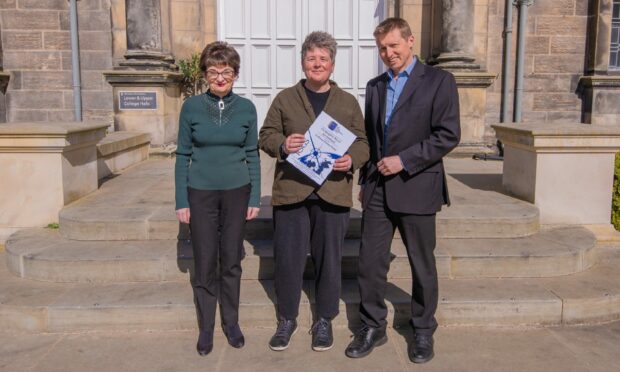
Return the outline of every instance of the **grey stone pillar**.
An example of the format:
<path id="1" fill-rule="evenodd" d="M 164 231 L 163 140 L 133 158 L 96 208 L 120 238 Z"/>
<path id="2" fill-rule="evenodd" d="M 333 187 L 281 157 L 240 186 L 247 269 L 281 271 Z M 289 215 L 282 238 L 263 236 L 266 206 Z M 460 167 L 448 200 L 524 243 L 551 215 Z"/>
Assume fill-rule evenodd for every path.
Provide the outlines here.
<path id="1" fill-rule="evenodd" d="M 168 30 L 163 27 L 167 22 L 162 21 L 162 8 L 160 0 L 126 0 L 127 46 L 126 61 L 120 62 L 120 66 L 129 67 L 140 70 L 172 70 L 176 69 L 173 57 L 166 46 L 164 34 Z"/>
<path id="2" fill-rule="evenodd" d="M 478 69 L 481 67 L 473 62 L 476 60 L 473 54 L 475 5 L 473 0 L 441 0 L 442 14 L 442 30 L 441 51 L 439 55 L 436 59 L 440 67 L 447 69 Z"/>

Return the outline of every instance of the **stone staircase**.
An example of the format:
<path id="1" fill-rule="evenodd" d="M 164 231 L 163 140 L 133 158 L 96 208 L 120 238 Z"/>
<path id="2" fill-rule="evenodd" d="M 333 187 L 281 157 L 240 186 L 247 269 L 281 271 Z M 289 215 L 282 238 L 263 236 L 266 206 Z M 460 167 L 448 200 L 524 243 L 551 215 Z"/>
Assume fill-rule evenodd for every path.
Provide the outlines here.
<path id="1" fill-rule="evenodd" d="M 173 160 L 146 161 L 105 182 L 98 191 L 65 207 L 59 215 L 60 229 L 31 229 L 17 232 L 6 242 L 6 267 L 0 268 L 0 326 L 9 329 L 55 332 L 125 329 L 192 329 L 197 327 L 189 277 L 193 266 L 191 260 L 176 258 L 183 243 L 176 240 L 179 228 L 174 212 L 173 194 Z M 594 234 L 580 226 L 540 227 L 536 207 L 505 195 L 501 192 L 501 163 L 477 162 L 465 159 L 447 159 L 452 204 L 437 217 L 438 241 L 436 252 L 440 281 L 440 302 L 437 316 L 441 325 L 530 326 L 606 321 L 620 318 L 620 255 L 614 250 L 602 256 Z M 275 327 L 271 207 L 261 209 L 261 216 L 247 225 L 241 297 L 241 320 L 243 327 Z M 355 278 L 360 232 L 360 207 L 354 205 L 343 257 L 343 286 L 340 315 L 334 320 L 337 326 L 352 326 L 358 323 L 357 308 L 359 300 Z M 387 300 L 390 311 L 390 324 L 397 327 L 407 323 L 411 274 L 403 243 L 397 235 L 392 247 L 393 256 Z M 314 297 L 310 261 L 298 321 L 307 327 L 311 324 Z M 264 164 L 263 191 L 270 191 L 269 164 Z M 268 204 L 269 196 L 263 196 L 263 204 Z"/>

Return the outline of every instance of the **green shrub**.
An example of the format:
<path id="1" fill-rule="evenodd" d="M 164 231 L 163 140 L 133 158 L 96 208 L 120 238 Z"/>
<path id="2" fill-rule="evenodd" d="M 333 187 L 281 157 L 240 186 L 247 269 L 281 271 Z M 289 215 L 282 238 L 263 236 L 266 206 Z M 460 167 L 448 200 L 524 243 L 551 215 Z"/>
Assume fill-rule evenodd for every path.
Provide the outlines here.
<path id="1" fill-rule="evenodd" d="M 616 229 L 616 230 L 620 230 L 620 152 L 615 157 L 614 180 L 613 186 L 612 207 L 612 217 L 611 215 L 612 223 Z"/>
<path id="2" fill-rule="evenodd" d="M 59 229 L 59 224 L 55 222 L 53 223 L 49 223 L 47 226 L 47 228 L 52 229 Z"/>
<path id="3" fill-rule="evenodd" d="M 177 61 L 177 65 L 183 76 L 182 91 L 184 99 L 202 93 L 205 86 L 205 82 L 203 78 L 203 73 L 200 69 L 200 53 L 193 53 L 190 58 Z"/>

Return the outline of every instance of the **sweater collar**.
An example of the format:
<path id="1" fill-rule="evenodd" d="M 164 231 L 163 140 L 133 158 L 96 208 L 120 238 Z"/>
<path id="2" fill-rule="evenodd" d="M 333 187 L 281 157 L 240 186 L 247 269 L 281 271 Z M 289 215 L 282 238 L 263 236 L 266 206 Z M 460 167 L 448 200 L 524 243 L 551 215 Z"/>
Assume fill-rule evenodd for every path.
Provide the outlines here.
<path id="1" fill-rule="evenodd" d="M 302 102 L 306 112 L 311 122 L 313 122 L 316 118 L 313 108 L 306 94 L 304 84 L 306 79 L 301 79 L 294 87 Z M 331 105 L 332 97 L 336 94 L 335 91 L 339 89 L 337 84 L 332 80 L 330 80 L 330 88 L 328 97 L 325 106 L 324 111 L 328 109 Z"/>
<path id="2" fill-rule="evenodd" d="M 220 97 L 212 93 L 208 90 L 205 93 L 206 97 L 210 99 L 215 101 L 219 101 L 220 99 Z M 232 89 L 222 98 L 224 101 L 225 102 L 229 102 L 232 98 L 234 94 L 232 90 Z"/>

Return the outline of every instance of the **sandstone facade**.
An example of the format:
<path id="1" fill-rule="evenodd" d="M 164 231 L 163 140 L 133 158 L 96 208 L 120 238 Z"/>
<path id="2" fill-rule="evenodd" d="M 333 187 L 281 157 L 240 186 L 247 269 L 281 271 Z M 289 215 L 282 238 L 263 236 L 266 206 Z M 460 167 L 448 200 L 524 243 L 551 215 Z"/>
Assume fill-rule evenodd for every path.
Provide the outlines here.
<path id="1" fill-rule="evenodd" d="M 528 10 L 526 37 L 523 115 L 523 122 L 581 122 L 614 125 L 620 118 L 616 105 L 608 104 L 619 99 L 618 81 L 608 67 L 612 0 L 536 0 Z M 6 111 L 6 121 L 65 121 L 73 119 L 73 101 L 68 2 L 64 0 L 0 0 L 1 60 L 3 70 L 10 75 L 5 104 L 0 105 L 0 111 Z M 125 0 L 79 0 L 78 4 L 84 119 L 104 121 L 112 124 L 114 120 L 112 89 L 101 73 L 112 69 L 124 60 L 127 50 Z M 491 124 L 499 122 L 500 116 L 504 0 L 473 0 L 474 8 L 471 21 L 473 25 L 472 54 L 480 71 L 498 77 L 486 90 L 484 101 L 470 103 L 484 108 L 485 138 L 490 144 L 495 139 Z M 166 45 L 176 59 L 185 58 L 217 38 L 218 0 L 162 0 L 162 28 Z M 424 60 L 430 62 L 441 52 L 442 0 L 389 0 L 387 15 L 398 15 L 410 21 L 416 39 L 415 52 Z M 509 79 L 512 91 L 507 99 L 512 108 L 518 11 L 513 9 L 513 43 Z M 586 77 L 612 75 L 603 81 Z M 475 110 L 464 106 L 463 113 Z"/>

